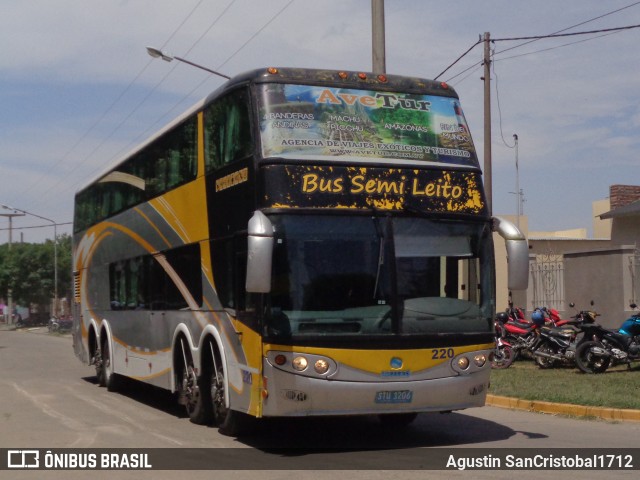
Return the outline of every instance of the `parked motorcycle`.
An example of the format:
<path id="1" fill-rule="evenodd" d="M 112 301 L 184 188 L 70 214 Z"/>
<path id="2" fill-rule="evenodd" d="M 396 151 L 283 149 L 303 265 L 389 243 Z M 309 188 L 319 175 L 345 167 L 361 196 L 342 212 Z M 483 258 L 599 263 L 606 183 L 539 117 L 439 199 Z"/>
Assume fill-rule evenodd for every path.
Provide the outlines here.
<path id="1" fill-rule="evenodd" d="M 626 363 L 630 367 L 631 362 L 640 360 L 640 313 L 636 313 L 623 323 L 620 329 L 616 331 L 604 328 L 598 324 L 594 324 L 585 330 L 585 336 L 589 339 L 576 348 L 576 366 L 585 373 L 604 373 L 612 363 Z M 631 307 L 635 309 L 638 306 L 632 303 Z"/>
<path id="2" fill-rule="evenodd" d="M 573 366 L 575 361 L 577 348 L 584 343 L 589 341 L 589 336 L 579 334 L 589 325 L 593 324 L 598 314 L 592 311 L 581 311 L 570 319 L 562 321 L 562 326 L 557 327 L 553 326 L 544 326 L 539 331 L 538 340 L 531 349 L 537 365 L 541 368 L 551 368 L 560 365 L 569 366 Z"/>
<path id="3" fill-rule="evenodd" d="M 575 321 L 575 317 L 571 317 L 567 319 L 562 319 L 559 314 L 558 310 L 551 308 L 544 307 L 541 309 L 545 315 L 545 323 L 555 327 L 560 327 L 564 325 L 571 324 Z M 569 304 L 572 306 L 574 304 Z"/>
<path id="4" fill-rule="evenodd" d="M 61 317 L 59 318 L 54 316 L 49 319 L 48 326 L 47 324 L 49 332 L 57 332 L 70 330 L 72 327 L 72 319 L 70 318 Z"/>
<path id="5" fill-rule="evenodd" d="M 495 348 L 492 357 L 491 366 L 495 369 L 506 369 L 512 364 L 515 358 L 515 353 L 511 345 L 505 340 L 506 332 L 503 323 L 497 319 L 494 321 L 495 335 Z"/>
<path id="6" fill-rule="evenodd" d="M 514 360 L 521 354 L 527 355 L 535 345 L 538 339 L 538 330 L 544 323 L 543 316 L 539 310 L 534 311 L 531 321 L 524 319 L 524 315 L 522 310 L 511 306 L 506 312 L 500 312 L 497 316 L 497 321 L 502 323 L 505 333 L 504 340 L 511 346 L 514 353 Z"/>

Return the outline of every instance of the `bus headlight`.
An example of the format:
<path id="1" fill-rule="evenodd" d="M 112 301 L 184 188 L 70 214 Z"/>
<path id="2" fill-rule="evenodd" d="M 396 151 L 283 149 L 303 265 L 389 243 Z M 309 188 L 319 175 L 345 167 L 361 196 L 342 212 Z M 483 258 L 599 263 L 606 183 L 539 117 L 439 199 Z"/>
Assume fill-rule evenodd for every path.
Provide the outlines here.
<path id="1" fill-rule="evenodd" d="M 469 366 L 469 360 L 468 358 L 463 356 L 464 357 L 459 357 L 457 361 L 457 366 L 462 370 L 466 370 Z"/>
<path id="2" fill-rule="evenodd" d="M 298 357 L 293 358 L 292 363 L 293 368 L 298 371 L 303 371 L 307 368 L 308 364 L 308 363 L 305 357 L 301 356 L 296 356 Z"/>
<path id="3" fill-rule="evenodd" d="M 315 371 L 319 374 L 325 374 L 329 369 L 329 362 L 323 359 L 319 359 L 315 362 L 314 367 Z"/>
<path id="4" fill-rule="evenodd" d="M 483 367 L 485 364 L 487 360 L 487 359 L 486 355 L 482 354 L 478 354 L 474 356 L 474 362 L 477 367 Z"/>
<path id="5" fill-rule="evenodd" d="M 266 355 L 266 360 L 268 364 L 280 370 L 294 374 L 317 378 L 328 379 L 335 375 L 338 369 L 338 364 L 330 358 L 325 356 L 312 353 L 295 352 L 287 351 L 268 351 Z"/>

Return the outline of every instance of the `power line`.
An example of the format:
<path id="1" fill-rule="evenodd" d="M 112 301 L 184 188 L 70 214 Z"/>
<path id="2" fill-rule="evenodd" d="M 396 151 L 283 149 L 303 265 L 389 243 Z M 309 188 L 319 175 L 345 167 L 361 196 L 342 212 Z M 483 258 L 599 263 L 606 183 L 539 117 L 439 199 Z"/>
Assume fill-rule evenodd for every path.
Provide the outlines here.
<path id="1" fill-rule="evenodd" d="M 206 82 L 213 76 L 211 74 L 207 76 L 190 91 L 179 100 L 153 124 L 137 136 L 127 146 L 111 157 L 110 162 L 124 153 L 123 152 L 128 150 L 144 136 L 165 117 L 179 106 L 182 102 L 188 98 Z M 231 60 L 272 23 L 295 1 L 291 0 L 277 12 L 260 28 L 232 54 L 222 63 L 215 67 L 217 71 Z M 204 37 L 236 0 L 233 0 L 209 27 L 187 51 L 184 55 L 187 55 Z M 119 128 L 137 109 L 140 105 L 146 101 L 149 97 L 166 78 L 171 73 L 175 70 L 179 64 L 175 64 L 171 69 L 154 88 L 142 101 L 127 117 L 118 127 Z M 80 179 L 68 188 L 73 188 L 96 173 L 98 169 L 95 169 L 88 175 Z"/>
<path id="2" fill-rule="evenodd" d="M 566 33 L 552 34 L 536 36 L 505 38 L 491 39 L 492 42 L 512 41 L 525 40 L 534 40 L 543 39 L 564 37 L 582 35 L 602 33 L 609 32 L 614 32 L 638 28 L 640 28 L 640 24 L 636 25 L 631 25 L 623 27 L 616 27 L 607 29 L 603 29 L 587 31 Z"/>
<path id="3" fill-rule="evenodd" d="M 640 4 L 640 0 L 634 3 L 589 19 L 547 35 L 530 37 L 524 37 L 508 39 L 492 39 L 493 42 L 499 41 L 516 40 L 529 40 L 527 42 L 493 53 L 492 57 L 510 50 L 516 49 L 533 42 L 543 39 L 557 37 L 563 32 L 605 17 Z M 461 55 L 442 72 L 433 79 L 437 79 L 456 64 L 483 40 L 481 38 Z M 606 32 L 612 30 L 618 31 L 638 27 L 638 25 L 635 26 L 623 27 L 616 29 L 608 29 L 590 32 L 578 32 L 570 34 L 565 34 L 564 36 Z M 459 76 L 483 63 L 482 61 L 474 64 L 447 80 L 447 83 Z M 565 46 L 572 44 L 566 44 Z M 463 80 L 467 78 L 466 76 Z"/>
<path id="4" fill-rule="evenodd" d="M 515 41 L 518 40 L 531 39 L 535 40 L 583 35 L 600 33 L 604 34 L 592 38 L 569 43 L 540 50 L 534 52 L 530 52 L 501 59 L 494 59 L 494 61 L 504 60 L 555 49 L 576 44 L 610 35 L 631 29 L 640 28 L 640 25 L 630 25 L 628 26 L 578 32 L 559 34 L 557 33 L 544 35 L 524 37 L 503 38 L 491 39 L 491 42 Z M 476 46 L 482 41 L 478 41 L 473 45 L 462 55 L 446 69 L 435 78 L 436 79 L 445 72 L 457 63 Z M 446 80 L 447 83 L 464 73 L 483 64 L 483 60 L 473 64 L 461 72 Z M 497 52 L 493 52 L 492 58 L 499 54 L 514 49 L 510 48 Z M 521 46 L 526 44 L 521 44 Z"/>
<path id="5" fill-rule="evenodd" d="M 33 226 L 19 227 L 13 227 L 10 229 L 14 231 L 19 230 L 35 229 L 46 228 L 50 228 L 54 225 L 50 224 L 46 224 L 42 225 Z M 72 225 L 72 222 L 66 222 L 62 223 L 55 223 L 56 226 L 61 226 Z M 8 228 L 0 228 L 0 231 L 6 231 L 11 230 Z"/>
<path id="6" fill-rule="evenodd" d="M 30 191 L 35 187 L 48 175 L 69 157 L 69 156 L 105 118 L 121 100 L 148 68 L 153 61 L 151 58 L 140 70 L 137 74 L 112 102 L 102 114 L 81 136 L 65 153 L 25 190 Z M 177 27 L 173 31 L 163 45 L 163 47 L 171 40 L 205 0 L 199 0 L 199 1 Z M 88 156 L 75 166 L 81 165 L 95 152 L 95 148 Z M 47 193 L 60 184 L 62 179 L 44 192 Z"/>
<path id="7" fill-rule="evenodd" d="M 592 22 L 621 11 L 634 6 L 640 4 L 640 1 L 634 3 L 592 18 L 579 23 L 554 32 L 552 34 L 558 34 L 566 31 Z M 539 40 L 535 39 L 526 42 L 506 49 L 501 51 L 496 52 L 496 54 L 500 54 L 510 50 L 529 44 Z"/>
<path id="8" fill-rule="evenodd" d="M 597 39 L 608 36 L 613 35 L 621 32 L 615 31 L 617 32 L 609 32 L 604 34 L 589 38 L 567 43 L 530 52 L 523 53 L 510 56 L 502 58 L 494 59 L 494 62 L 508 60 L 521 57 L 544 52 L 582 43 Z M 501 52 L 495 52 L 496 55 L 504 52 L 511 49 L 508 49 Z"/>
<path id="9" fill-rule="evenodd" d="M 479 44 L 480 44 L 482 40 L 480 38 L 477 42 L 470 47 L 452 63 L 439 74 L 435 76 L 433 80 L 437 80 L 439 77 L 445 73 L 457 63 L 472 50 Z"/>

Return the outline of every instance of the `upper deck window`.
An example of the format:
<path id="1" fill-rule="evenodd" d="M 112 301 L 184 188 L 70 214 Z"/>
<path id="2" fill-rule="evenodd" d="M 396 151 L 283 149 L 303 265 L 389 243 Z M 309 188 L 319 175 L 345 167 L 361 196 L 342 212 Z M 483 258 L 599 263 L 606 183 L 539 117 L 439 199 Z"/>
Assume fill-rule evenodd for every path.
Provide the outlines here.
<path id="1" fill-rule="evenodd" d="M 287 84 L 266 84 L 261 87 L 259 118 L 263 156 L 335 160 L 343 157 L 355 162 L 360 158 L 430 162 L 435 164 L 479 166 L 467 124 L 457 98 L 440 96 Z"/>
<path id="2" fill-rule="evenodd" d="M 253 147 L 251 137 L 248 96 L 246 89 L 241 89 L 233 92 L 215 101 L 204 110 L 204 117 L 205 161 L 208 172 L 234 161 L 250 155 Z"/>

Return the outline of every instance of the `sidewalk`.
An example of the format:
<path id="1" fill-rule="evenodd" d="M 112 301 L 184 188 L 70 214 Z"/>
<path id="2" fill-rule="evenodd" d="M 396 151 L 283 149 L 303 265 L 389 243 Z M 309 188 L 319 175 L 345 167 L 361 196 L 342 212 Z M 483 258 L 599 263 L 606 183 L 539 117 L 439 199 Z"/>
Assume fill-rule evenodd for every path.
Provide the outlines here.
<path id="1" fill-rule="evenodd" d="M 550 414 L 561 415 L 595 418 L 611 421 L 621 421 L 640 422 L 640 410 L 626 409 L 617 409 L 602 407 L 584 406 L 569 404 L 556 403 L 541 401 L 534 401 L 493 395 L 487 393 L 486 405 L 504 408 Z"/>

